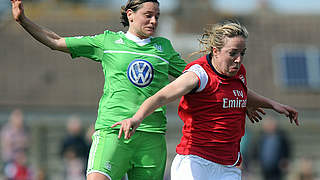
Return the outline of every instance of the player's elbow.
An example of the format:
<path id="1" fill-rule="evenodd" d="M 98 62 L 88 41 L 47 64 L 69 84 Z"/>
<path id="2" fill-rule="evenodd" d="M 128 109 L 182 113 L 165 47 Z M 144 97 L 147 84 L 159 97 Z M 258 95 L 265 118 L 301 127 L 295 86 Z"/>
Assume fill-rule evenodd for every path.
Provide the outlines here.
<path id="1" fill-rule="evenodd" d="M 63 38 L 61 38 L 61 39 L 53 41 L 50 45 L 51 46 L 47 46 L 52 50 L 54 50 L 68 53 L 69 51 Z"/>

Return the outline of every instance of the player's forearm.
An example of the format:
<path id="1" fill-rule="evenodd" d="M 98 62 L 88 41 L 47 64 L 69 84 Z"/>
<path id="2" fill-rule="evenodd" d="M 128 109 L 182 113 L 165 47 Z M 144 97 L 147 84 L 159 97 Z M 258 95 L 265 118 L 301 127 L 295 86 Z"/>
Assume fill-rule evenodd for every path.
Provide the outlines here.
<path id="1" fill-rule="evenodd" d="M 248 90 L 248 107 L 254 107 L 267 108 L 272 109 L 274 104 L 275 102 L 276 104 L 276 102 L 270 99 L 258 94 L 253 91 L 249 89 Z"/>
<path id="2" fill-rule="evenodd" d="M 152 113 L 158 108 L 162 106 L 166 105 L 175 100 L 190 92 L 193 88 L 195 88 L 198 83 L 198 80 L 196 76 L 193 72 L 187 72 L 182 75 L 168 85 L 163 88 L 154 95 L 146 100 L 140 107 L 136 114 L 135 114 L 133 118 L 137 118 L 137 119 L 141 120 L 145 118 Z"/>
<path id="3" fill-rule="evenodd" d="M 161 91 L 160 91 L 154 95 L 155 96 L 150 97 L 141 105 L 139 109 L 133 117 L 133 118 L 141 120 L 141 121 L 151 114 L 157 109 L 169 103 L 175 99 L 169 99 L 166 97 L 162 95 Z"/>
<path id="4" fill-rule="evenodd" d="M 64 39 L 55 33 L 32 22 L 31 20 L 24 16 L 24 17 L 19 20 L 18 22 L 27 32 L 37 40 L 48 47 L 54 50 L 58 50 L 64 52 L 69 53 L 69 51 L 67 47 L 66 46 Z"/>

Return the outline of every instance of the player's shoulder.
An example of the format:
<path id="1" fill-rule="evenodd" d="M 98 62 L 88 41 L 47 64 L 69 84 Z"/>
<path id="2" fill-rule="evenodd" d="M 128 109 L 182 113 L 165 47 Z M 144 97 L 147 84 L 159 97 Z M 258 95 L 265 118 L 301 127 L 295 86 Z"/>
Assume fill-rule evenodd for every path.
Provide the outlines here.
<path id="1" fill-rule="evenodd" d="M 114 32 L 116 31 L 106 30 L 105 30 L 103 34 L 106 36 L 123 36 L 124 34 L 124 32 L 120 31 Z"/>
<path id="2" fill-rule="evenodd" d="M 168 39 L 164 37 L 153 37 L 152 40 L 153 42 L 168 46 L 171 46 L 171 41 Z"/>
<path id="3" fill-rule="evenodd" d="M 170 40 L 164 37 L 160 36 L 156 37 L 152 37 L 153 40 L 157 41 L 170 42 Z"/>
<path id="4" fill-rule="evenodd" d="M 114 45 L 112 44 L 115 43 L 119 44 L 123 43 L 123 39 L 125 39 L 125 33 L 121 31 L 114 32 L 116 31 L 105 30 L 104 33 L 99 35 L 100 38 L 103 42 L 105 47 L 106 46 Z"/>
<path id="5" fill-rule="evenodd" d="M 151 42 L 157 49 L 161 49 L 162 52 L 171 54 L 171 53 L 175 52 L 175 51 L 172 45 L 170 40 L 164 37 L 153 37 Z"/>
<path id="6" fill-rule="evenodd" d="M 204 68 L 208 65 L 207 61 L 207 57 L 205 56 L 201 57 L 200 58 L 193 61 L 189 63 L 188 63 L 187 67 L 190 67 L 194 65 L 198 65 L 202 67 L 203 68 Z"/>

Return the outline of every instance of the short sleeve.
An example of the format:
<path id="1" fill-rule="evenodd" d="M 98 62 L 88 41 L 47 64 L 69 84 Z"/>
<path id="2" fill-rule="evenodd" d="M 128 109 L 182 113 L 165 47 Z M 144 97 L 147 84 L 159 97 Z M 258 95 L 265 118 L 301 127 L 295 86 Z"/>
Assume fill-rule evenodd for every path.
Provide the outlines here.
<path id="1" fill-rule="evenodd" d="M 195 64 L 193 65 L 184 71 L 185 72 L 193 72 L 198 76 L 200 84 L 199 82 L 198 90 L 197 88 L 195 92 L 199 92 L 203 90 L 206 86 L 208 82 L 208 76 L 205 70 L 198 64 Z"/>
<path id="2" fill-rule="evenodd" d="M 169 58 L 169 74 L 172 76 L 177 78 L 178 77 L 181 75 L 187 64 L 181 57 L 179 53 L 175 51 L 173 47 L 172 46 L 171 42 L 168 40 L 167 40 L 169 52 L 168 50 L 169 55 L 170 53 Z"/>
<path id="3" fill-rule="evenodd" d="M 101 61 L 102 57 L 103 57 L 104 45 L 103 46 L 104 38 L 105 34 L 99 34 L 101 35 L 87 36 L 67 37 L 65 39 L 67 46 L 71 53 L 72 58 L 81 57 L 86 57 L 96 61 Z"/>

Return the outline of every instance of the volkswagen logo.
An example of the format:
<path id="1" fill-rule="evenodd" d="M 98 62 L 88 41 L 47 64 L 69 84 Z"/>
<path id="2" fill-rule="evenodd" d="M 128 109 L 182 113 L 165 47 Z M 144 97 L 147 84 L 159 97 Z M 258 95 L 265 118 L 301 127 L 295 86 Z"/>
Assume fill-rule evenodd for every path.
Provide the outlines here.
<path id="1" fill-rule="evenodd" d="M 131 62 L 128 67 L 127 74 L 128 79 L 136 86 L 139 87 L 145 87 L 149 85 L 152 82 L 154 73 L 152 65 L 147 61 L 140 59 L 138 59 Z"/>

